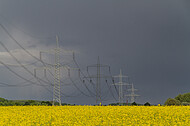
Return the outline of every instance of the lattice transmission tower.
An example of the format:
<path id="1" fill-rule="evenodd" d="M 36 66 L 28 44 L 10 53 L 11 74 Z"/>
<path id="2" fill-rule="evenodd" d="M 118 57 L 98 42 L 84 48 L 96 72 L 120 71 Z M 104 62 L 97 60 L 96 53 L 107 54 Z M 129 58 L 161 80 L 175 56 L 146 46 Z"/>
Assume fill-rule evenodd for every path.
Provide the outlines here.
<path id="1" fill-rule="evenodd" d="M 139 97 L 140 95 L 135 94 L 135 91 L 137 91 L 137 89 L 135 89 L 133 84 L 132 82 L 131 89 L 128 89 L 128 91 L 131 91 L 131 94 L 125 95 L 126 96 L 131 97 L 131 103 L 135 102 L 135 97 Z"/>
<path id="2" fill-rule="evenodd" d="M 120 74 L 116 76 L 112 76 L 115 78 L 119 78 L 119 82 L 117 83 L 112 84 L 114 85 L 118 85 L 119 87 L 119 104 L 120 106 L 123 102 L 123 86 L 126 85 L 127 86 L 128 85 L 132 85 L 128 83 L 125 83 L 123 82 L 123 78 L 127 78 L 129 77 L 122 74 L 122 70 L 120 68 Z"/>
<path id="3" fill-rule="evenodd" d="M 67 69 L 69 73 L 70 69 L 70 67 L 66 65 L 61 65 L 60 60 L 60 53 L 64 53 L 69 52 L 67 53 L 72 53 L 73 57 L 74 56 L 74 52 L 72 51 L 66 51 L 60 48 L 59 44 L 59 40 L 57 35 L 56 38 L 56 48 L 46 51 L 40 51 L 40 60 L 42 60 L 42 53 L 45 53 L 54 54 L 54 64 L 49 64 L 45 66 L 41 67 L 38 67 L 34 69 L 34 76 L 36 76 L 36 70 L 39 69 L 43 69 L 44 71 L 45 77 L 46 75 L 46 70 L 54 70 L 54 77 L 53 94 L 53 107 L 57 101 L 61 107 L 61 93 L 60 84 L 61 80 L 60 82 L 61 77 L 60 76 L 60 72 L 61 68 Z"/>
<path id="4" fill-rule="evenodd" d="M 86 78 L 90 78 L 90 80 L 91 82 L 92 80 L 91 79 L 94 79 L 92 78 L 96 79 L 96 105 L 98 102 L 102 103 L 101 94 L 101 79 L 104 78 L 111 78 L 111 76 L 108 76 L 101 74 L 101 68 L 108 68 L 110 73 L 110 66 L 106 65 L 100 64 L 100 60 L 98 56 L 97 64 L 93 65 L 87 66 L 87 73 L 89 69 L 89 68 L 93 68 L 93 67 L 97 69 L 97 71 L 96 75 L 90 75 L 87 77 L 83 77 Z"/>

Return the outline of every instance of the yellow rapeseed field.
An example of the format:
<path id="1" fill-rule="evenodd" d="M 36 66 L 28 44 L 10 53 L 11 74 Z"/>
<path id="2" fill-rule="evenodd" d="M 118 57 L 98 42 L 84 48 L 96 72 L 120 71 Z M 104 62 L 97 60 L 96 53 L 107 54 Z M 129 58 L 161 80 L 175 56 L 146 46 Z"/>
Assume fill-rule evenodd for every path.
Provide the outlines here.
<path id="1" fill-rule="evenodd" d="M 153 106 L 149 107 L 143 106 L 13 106 L 5 107 L 1 106 L 0 109 L 0 126 L 10 126 L 14 125 L 15 126 L 19 125 L 28 126 L 32 125 L 33 126 L 50 126 L 48 125 L 55 126 L 100 126 L 115 126 L 120 125 L 124 126 L 128 125 L 139 126 L 145 125 L 160 126 L 190 126 L 190 106 Z"/>

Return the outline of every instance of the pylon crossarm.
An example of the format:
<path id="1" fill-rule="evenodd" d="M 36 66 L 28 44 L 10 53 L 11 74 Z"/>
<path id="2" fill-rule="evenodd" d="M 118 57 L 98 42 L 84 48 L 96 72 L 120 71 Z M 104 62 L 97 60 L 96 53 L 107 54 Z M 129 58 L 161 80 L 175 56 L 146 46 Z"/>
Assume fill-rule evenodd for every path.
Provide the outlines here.
<path id="1" fill-rule="evenodd" d="M 56 52 L 53 50 L 49 50 L 47 51 L 40 51 L 39 56 L 40 54 L 40 60 L 42 60 L 42 55 L 43 53 L 54 54 Z"/>
<path id="2" fill-rule="evenodd" d="M 78 68 L 73 68 L 66 65 L 62 65 L 64 66 L 60 66 L 60 68 L 63 68 L 67 70 L 69 69 L 72 70 L 81 70 Z"/>
<path id="3" fill-rule="evenodd" d="M 63 53 L 72 53 L 72 56 L 74 51 L 65 50 L 61 48 L 58 47 L 56 48 L 44 51 L 40 51 L 40 53 L 45 53 L 54 54 L 55 52 L 55 50 L 60 52 Z"/>
<path id="4" fill-rule="evenodd" d="M 40 51 L 40 60 L 42 60 L 42 55 L 43 53 L 54 54 L 57 52 L 60 52 L 58 53 L 62 56 L 70 56 L 74 55 L 73 52 L 74 51 L 67 51 L 60 48 L 54 48 L 56 49 L 52 49 L 45 51 Z M 65 54 L 67 53 L 72 53 L 70 54 Z"/>
<path id="5" fill-rule="evenodd" d="M 127 91 L 138 91 L 138 89 L 127 89 Z"/>
<path id="6" fill-rule="evenodd" d="M 35 67 L 34 69 L 38 70 L 42 70 L 47 69 L 45 70 L 50 70 L 54 67 L 52 66 L 46 66 L 42 67 Z"/>
<path id="7" fill-rule="evenodd" d="M 124 95 L 130 97 L 132 96 L 137 97 L 141 96 L 140 95 L 134 94 L 130 94 L 128 95 Z"/>
<path id="8" fill-rule="evenodd" d="M 60 84 L 61 80 L 60 82 L 61 77 L 60 74 L 61 67 L 62 68 L 69 70 L 73 68 L 71 68 L 65 64 L 66 65 L 62 65 L 60 62 L 60 58 L 61 60 L 60 56 L 64 55 L 69 52 L 69 53 L 73 54 L 73 58 L 74 56 L 74 55 L 73 51 L 67 51 L 60 48 L 59 43 L 59 39 L 57 35 L 56 36 L 56 48 L 48 50 L 49 51 L 41 51 L 40 54 L 40 59 L 43 63 L 44 64 L 48 66 L 41 67 L 38 69 L 43 69 L 44 71 L 45 76 L 46 74 L 46 69 L 52 69 L 53 67 L 54 73 L 54 78 L 53 95 L 53 105 L 55 105 L 54 103 L 58 102 L 60 106 L 61 104 L 61 99 L 60 90 L 61 90 Z M 54 64 L 45 64 L 42 60 L 42 53 L 44 53 L 53 54 L 54 56 L 54 60 L 55 60 Z M 34 71 L 35 71 L 34 73 L 36 73 L 36 69 L 38 68 L 35 68 Z M 35 75 L 37 74 L 33 74 Z"/>
<path id="9" fill-rule="evenodd" d="M 103 67 L 111 67 L 109 65 L 97 64 L 93 64 L 95 65 L 86 66 L 89 67 L 98 67 L 96 66 Z"/>
<path id="10" fill-rule="evenodd" d="M 93 76 L 83 77 L 84 78 L 97 78 L 97 75 L 91 75 Z M 111 78 L 111 76 L 108 76 L 100 75 L 99 78 Z"/>
<path id="11" fill-rule="evenodd" d="M 50 54 L 54 54 L 55 52 L 55 50 L 53 49 L 49 49 L 51 50 L 41 51 L 40 52 L 41 54 L 46 53 Z"/>
<path id="12" fill-rule="evenodd" d="M 36 77 L 36 70 L 44 70 L 44 76 L 46 76 L 46 70 L 51 70 L 53 68 L 51 67 L 35 67 L 34 70 L 34 77 Z"/>
<path id="13" fill-rule="evenodd" d="M 63 52 L 63 54 L 68 53 L 72 53 L 69 55 L 73 55 L 73 52 L 75 51 L 71 50 L 67 50 L 60 48 L 58 48 L 60 53 L 62 54 Z"/>
<path id="14" fill-rule="evenodd" d="M 130 85 L 132 84 L 124 83 L 115 83 L 112 85 Z"/>
<path id="15" fill-rule="evenodd" d="M 100 102 L 100 104 L 102 100 L 101 95 L 101 79 L 103 78 L 107 79 L 105 78 L 108 78 L 108 76 L 102 75 L 101 72 L 101 68 L 104 67 L 108 67 L 110 72 L 110 67 L 108 65 L 104 65 L 100 64 L 100 61 L 98 56 L 97 64 L 93 65 L 91 65 L 87 66 L 87 73 L 90 67 L 92 70 L 92 68 L 96 68 L 97 72 L 96 75 L 90 75 L 86 77 L 83 78 L 89 78 L 91 83 L 93 81 L 91 80 L 92 78 L 97 80 L 95 80 L 96 82 L 96 103 Z M 111 77 L 110 75 L 109 77 Z"/>
<path id="16" fill-rule="evenodd" d="M 127 94 L 129 95 L 124 95 L 127 96 L 131 96 L 131 94 Z"/>
<path id="17" fill-rule="evenodd" d="M 70 70 L 78 70 L 79 74 L 80 77 L 80 69 L 78 68 L 72 68 L 66 65 L 62 66 L 59 67 L 62 68 L 63 68 L 68 71 L 68 75 L 70 78 Z"/>
<path id="18" fill-rule="evenodd" d="M 119 78 L 120 77 L 125 78 L 123 77 L 127 78 L 129 76 L 123 76 L 125 75 L 120 76 L 122 75 L 118 75 L 116 76 L 112 76 L 115 78 Z"/>

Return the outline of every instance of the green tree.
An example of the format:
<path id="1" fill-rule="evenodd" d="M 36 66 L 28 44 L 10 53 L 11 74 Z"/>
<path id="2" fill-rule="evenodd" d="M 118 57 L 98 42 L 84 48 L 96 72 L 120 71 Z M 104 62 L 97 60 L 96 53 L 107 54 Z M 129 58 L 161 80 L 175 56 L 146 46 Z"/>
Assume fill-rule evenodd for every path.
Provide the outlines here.
<path id="1" fill-rule="evenodd" d="M 62 106 L 69 105 L 66 103 L 62 103 Z"/>
<path id="2" fill-rule="evenodd" d="M 181 101 L 179 102 L 183 102 L 183 97 L 180 93 L 179 95 L 175 97 L 175 99 Z"/>
<path id="3" fill-rule="evenodd" d="M 15 105 L 18 106 L 22 106 L 26 103 L 20 102 L 15 102 Z"/>
<path id="4" fill-rule="evenodd" d="M 42 100 L 41 105 L 47 106 L 51 106 L 53 104 L 49 101 L 43 101 Z"/>
<path id="5" fill-rule="evenodd" d="M 175 99 L 180 101 L 181 102 L 189 102 L 190 104 L 190 93 L 187 93 L 183 94 L 179 94 L 179 95 L 175 97 Z"/>
<path id="6" fill-rule="evenodd" d="M 183 95 L 183 101 L 181 102 L 189 102 L 190 104 L 190 93 L 186 93 L 184 94 Z"/>
<path id="7" fill-rule="evenodd" d="M 26 101 L 24 105 L 26 106 L 30 105 L 30 102 Z"/>
<path id="8" fill-rule="evenodd" d="M 0 102 L 0 106 L 4 106 L 4 103 L 2 102 Z"/>
<path id="9" fill-rule="evenodd" d="M 6 105 L 10 106 L 14 106 L 15 104 L 16 103 L 12 101 L 8 101 L 8 104 Z"/>
<path id="10" fill-rule="evenodd" d="M 168 98 L 165 103 L 165 105 L 171 106 L 172 105 L 180 105 L 182 103 L 180 101 L 172 98 Z"/>
<path id="11" fill-rule="evenodd" d="M 0 102 L 4 102 L 9 100 L 3 99 L 5 98 L 0 98 Z"/>
<path id="12" fill-rule="evenodd" d="M 190 103 L 188 102 L 182 102 L 181 105 L 186 106 L 190 106 Z"/>

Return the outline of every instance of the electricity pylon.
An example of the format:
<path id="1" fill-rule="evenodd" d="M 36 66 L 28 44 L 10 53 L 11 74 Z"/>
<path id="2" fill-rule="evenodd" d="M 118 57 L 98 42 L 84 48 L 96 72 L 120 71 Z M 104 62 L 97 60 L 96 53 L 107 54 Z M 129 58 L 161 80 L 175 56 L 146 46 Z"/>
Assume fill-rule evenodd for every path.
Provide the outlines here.
<path id="1" fill-rule="evenodd" d="M 87 66 L 87 71 L 88 73 L 88 69 L 93 67 L 97 68 L 97 74 L 95 75 L 90 76 L 90 75 L 87 77 L 83 77 L 86 78 L 91 78 L 89 79 L 95 78 L 96 80 L 96 105 L 99 101 L 101 103 L 102 102 L 101 95 L 101 81 L 100 83 L 102 77 L 103 78 L 108 78 L 112 76 L 106 76 L 102 74 L 101 73 L 101 68 L 105 67 L 109 68 L 109 72 L 110 70 L 110 66 L 106 65 L 100 64 L 99 55 L 98 57 L 97 64 L 93 65 Z M 92 81 L 91 79 L 90 81 Z"/>
<path id="2" fill-rule="evenodd" d="M 136 94 L 135 95 L 135 91 L 137 91 L 137 89 L 135 89 L 133 84 L 132 82 L 131 89 L 128 89 L 128 91 L 131 91 L 131 94 L 127 95 L 124 96 L 128 96 L 131 97 L 131 103 L 135 102 L 135 97 L 141 96 Z"/>
<path id="3" fill-rule="evenodd" d="M 120 74 L 116 76 L 112 76 L 115 78 L 119 78 L 119 82 L 117 83 L 112 84 L 114 85 L 118 85 L 119 87 L 119 104 L 120 106 L 122 102 L 123 104 L 123 91 L 122 86 L 124 85 L 128 86 L 126 85 L 130 85 L 132 84 L 124 83 L 123 82 L 123 78 L 127 78 L 129 76 L 122 75 L 122 71 L 120 68 Z"/>
<path id="4" fill-rule="evenodd" d="M 46 70 L 52 70 L 53 68 L 54 72 L 54 78 L 53 93 L 53 107 L 57 101 L 61 107 L 61 97 L 60 93 L 61 95 L 60 90 L 61 90 L 60 87 L 60 72 L 61 68 L 65 68 L 69 71 L 70 71 L 70 67 L 69 67 L 65 65 L 61 65 L 60 62 L 60 53 L 63 52 L 63 53 L 68 52 L 72 52 L 72 53 L 74 57 L 74 52 L 72 51 L 65 51 L 64 49 L 64 51 L 59 47 L 59 43 L 58 36 L 56 36 L 56 48 L 48 51 L 40 51 L 40 60 L 42 60 L 42 53 L 45 53 L 54 54 L 55 60 L 55 61 L 53 65 L 51 64 L 46 65 L 43 67 L 39 67 L 34 69 L 34 76 L 36 76 L 36 69 L 43 69 L 44 71 L 45 77 L 46 75 Z"/>

